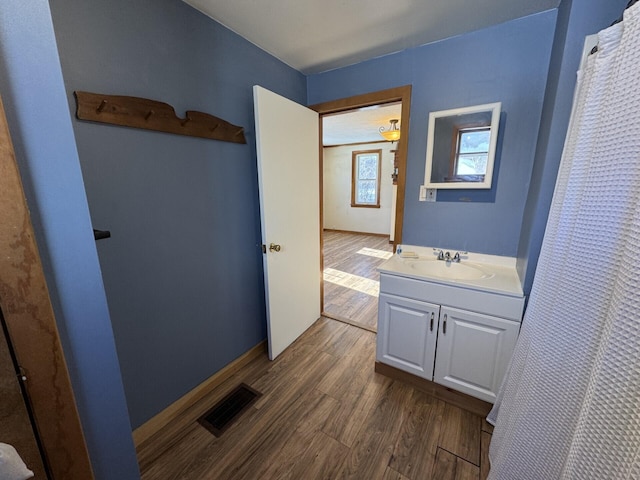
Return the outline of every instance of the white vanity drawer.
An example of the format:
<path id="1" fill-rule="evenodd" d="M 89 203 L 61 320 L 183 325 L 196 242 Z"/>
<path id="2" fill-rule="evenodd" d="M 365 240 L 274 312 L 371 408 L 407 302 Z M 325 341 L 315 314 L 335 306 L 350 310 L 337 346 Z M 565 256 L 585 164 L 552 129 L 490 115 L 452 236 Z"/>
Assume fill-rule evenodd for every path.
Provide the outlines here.
<path id="1" fill-rule="evenodd" d="M 452 306 L 470 311 L 491 315 L 519 322 L 521 321 L 524 305 L 524 297 L 516 297 L 477 290 L 463 286 L 453 286 L 441 284 L 394 275 L 380 273 L 380 292 L 424 301 L 428 301 L 436 304 Z"/>

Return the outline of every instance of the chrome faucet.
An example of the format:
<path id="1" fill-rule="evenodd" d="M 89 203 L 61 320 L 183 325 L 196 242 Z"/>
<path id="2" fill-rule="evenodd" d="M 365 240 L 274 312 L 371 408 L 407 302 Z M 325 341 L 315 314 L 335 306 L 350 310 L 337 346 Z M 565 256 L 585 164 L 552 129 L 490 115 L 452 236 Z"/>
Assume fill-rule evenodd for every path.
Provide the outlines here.
<path id="1" fill-rule="evenodd" d="M 443 250 L 439 249 L 438 252 L 437 256 L 437 260 L 449 262 L 453 261 L 452 260 L 451 253 L 447 251 L 446 254 Z M 436 251 L 435 247 L 433 250 Z"/>
<path id="2" fill-rule="evenodd" d="M 452 262 L 459 263 L 461 260 L 461 256 L 466 254 L 469 252 L 457 252 L 452 256 L 449 251 L 445 252 L 442 249 L 438 250 L 434 248 L 434 252 L 438 251 L 437 256 L 437 260 L 448 262 Z"/>
<path id="3" fill-rule="evenodd" d="M 453 257 L 452 261 L 456 263 L 459 263 L 461 259 L 461 255 L 467 254 L 469 252 L 456 252 L 454 256 Z"/>

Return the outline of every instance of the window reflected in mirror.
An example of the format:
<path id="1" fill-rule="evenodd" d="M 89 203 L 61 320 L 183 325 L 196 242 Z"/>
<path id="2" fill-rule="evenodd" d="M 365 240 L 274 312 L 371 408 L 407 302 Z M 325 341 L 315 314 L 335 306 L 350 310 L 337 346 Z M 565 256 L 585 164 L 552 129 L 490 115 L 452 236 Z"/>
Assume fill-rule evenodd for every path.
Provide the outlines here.
<path id="1" fill-rule="evenodd" d="M 489 148 L 490 134 L 490 127 L 484 127 L 458 128 L 455 137 L 455 153 L 452 157 L 451 162 L 451 181 L 483 181 L 486 173 Z"/>

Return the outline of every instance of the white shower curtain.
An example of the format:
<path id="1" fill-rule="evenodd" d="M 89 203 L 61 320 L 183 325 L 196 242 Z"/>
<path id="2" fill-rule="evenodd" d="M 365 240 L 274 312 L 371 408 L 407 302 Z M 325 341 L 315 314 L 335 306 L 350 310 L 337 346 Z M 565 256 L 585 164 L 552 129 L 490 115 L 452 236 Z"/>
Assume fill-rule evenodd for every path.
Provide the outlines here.
<path id="1" fill-rule="evenodd" d="M 625 10 L 624 21 L 599 33 L 598 52 L 590 56 L 583 71 L 579 72 L 574 114 L 571 121 L 530 300 L 509 372 L 489 420 L 496 425 L 490 449 L 490 480 L 557 480 L 640 479 L 640 3 Z"/>

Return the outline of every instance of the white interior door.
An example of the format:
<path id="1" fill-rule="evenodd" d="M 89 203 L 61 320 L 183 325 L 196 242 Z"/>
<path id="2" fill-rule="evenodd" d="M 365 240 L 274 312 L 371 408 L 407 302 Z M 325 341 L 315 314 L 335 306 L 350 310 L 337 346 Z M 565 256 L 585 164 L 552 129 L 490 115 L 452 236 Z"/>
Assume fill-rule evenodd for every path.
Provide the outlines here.
<path id="1" fill-rule="evenodd" d="M 259 86 L 254 86 L 254 104 L 262 231 L 262 241 L 266 248 L 264 255 L 264 276 L 267 310 L 269 357 L 274 359 L 320 317 L 320 268 L 319 171 L 319 119 L 317 113 Z"/>

